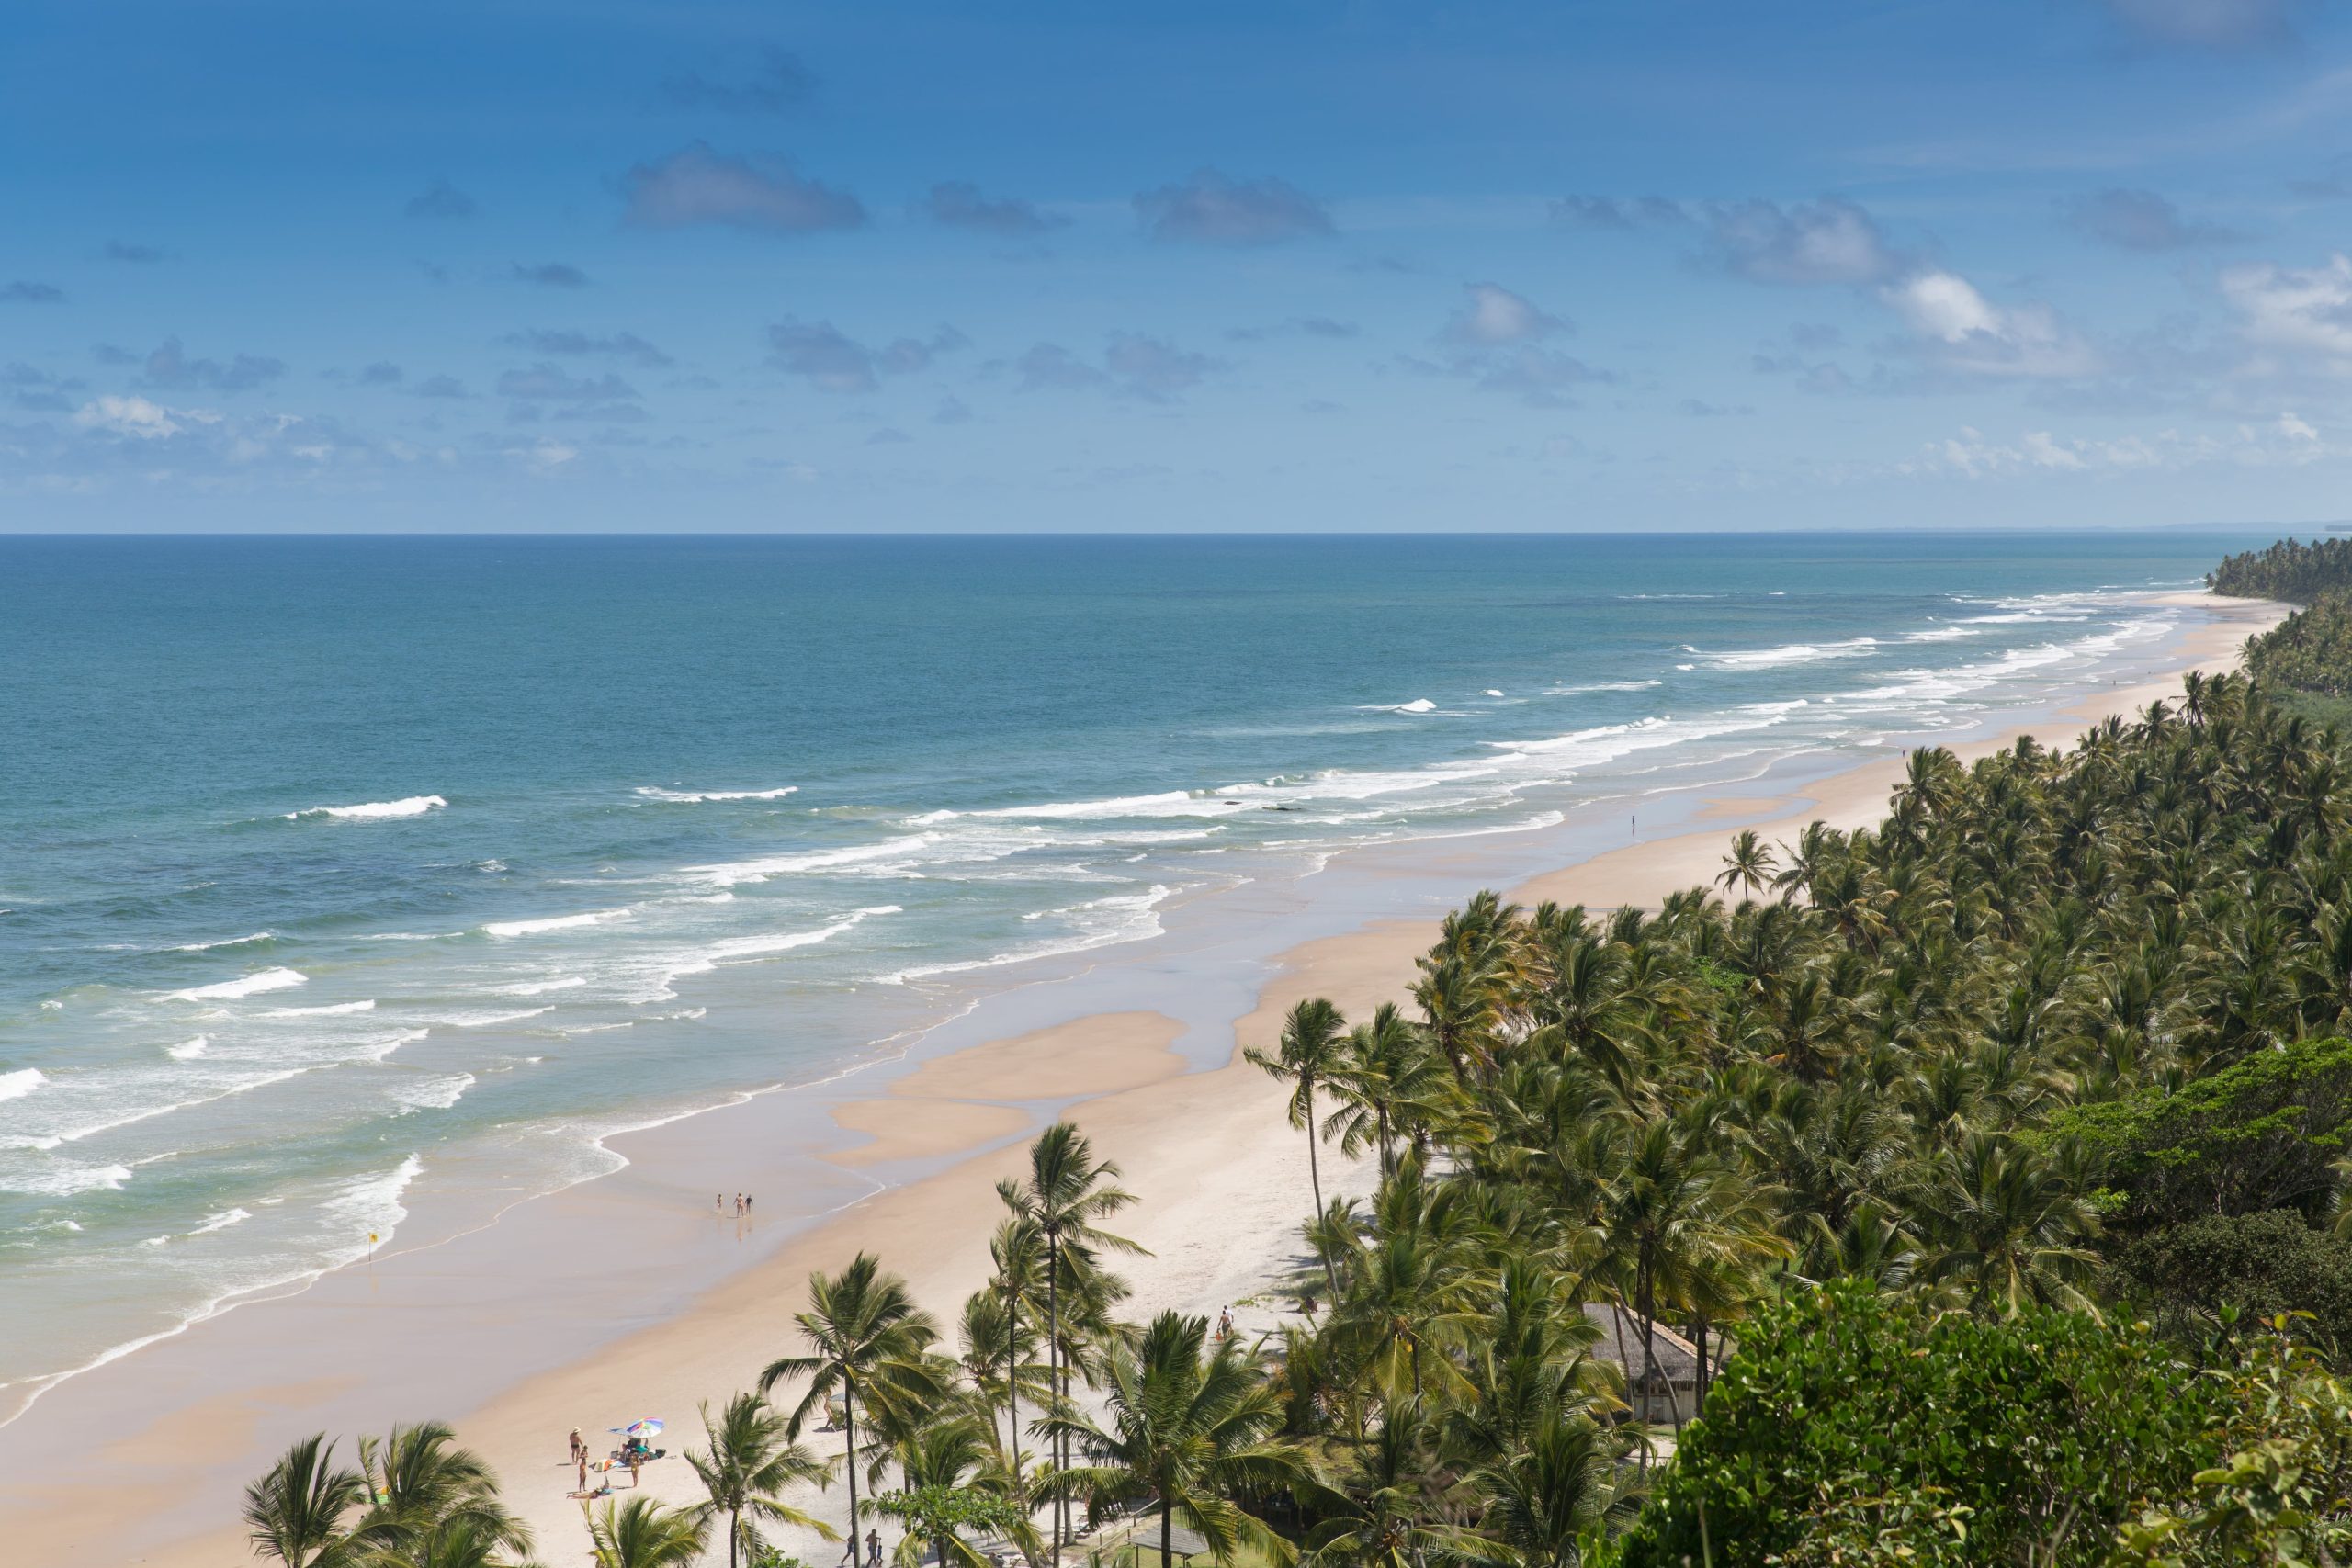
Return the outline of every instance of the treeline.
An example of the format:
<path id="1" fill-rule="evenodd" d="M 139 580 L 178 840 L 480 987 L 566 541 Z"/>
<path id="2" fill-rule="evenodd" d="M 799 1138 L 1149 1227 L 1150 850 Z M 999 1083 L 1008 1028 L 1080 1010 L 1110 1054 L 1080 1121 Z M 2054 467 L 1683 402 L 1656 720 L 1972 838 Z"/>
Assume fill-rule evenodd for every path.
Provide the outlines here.
<path id="1" fill-rule="evenodd" d="M 597 1562 L 615 1568 L 757 1556 L 791 1483 L 819 1474 L 845 1488 L 852 1532 L 889 1520 L 898 1559 L 978 1565 L 989 1540 L 1054 1562 L 1091 1521 L 1134 1510 L 1154 1551 L 1196 1531 L 1218 1562 L 1410 1568 L 1861 1562 L 2132 1563 L 2343 1561 L 2352 1543 L 2352 1404 L 2325 1354 L 2352 1326 L 2352 1249 L 2339 1234 L 2352 1060 L 2352 783 L 2329 739 L 2233 676 L 2189 679 L 2181 701 L 2098 726 L 2063 754 L 2027 741 L 1966 766 L 1941 749 L 1915 753 L 1879 827 L 1849 833 L 1816 823 L 1785 846 L 1739 834 L 1714 886 L 1675 894 L 1654 914 L 1472 900 L 1419 962 L 1410 1005 L 1352 1020 L 1306 1001 L 1254 1057 L 1288 1087 L 1294 1134 L 1378 1162 L 1368 1202 L 1298 1194 L 1309 1255 L 1286 1329 L 1253 1346 L 1126 1298 L 1116 1172 L 1067 1126 L 1042 1137 L 993 1236 L 994 1275 L 948 1325 L 931 1321 L 874 1258 L 815 1280 L 763 1382 L 710 1422 L 699 1511 L 605 1503 L 592 1521 Z M 402 1568 L 427 1568 L 423 1505 L 400 1525 L 355 1482 L 322 1540 L 378 1529 Z M 320 1464 L 256 1483 L 255 1543 L 300 1568 L 324 1562 L 272 1523 Z M 491 1533 L 474 1568 L 514 1561 L 511 1537 Z M 823 1450 L 797 1440 L 831 1413 Z"/>
<path id="2" fill-rule="evenodd" d="M 2307 693 L 2335 699 L 2352 698 L 2352 538 L 2338 537 L 2308 544 L 2291 539 L 2224 558 L 2207 577 L 2208 585 L 2219 594 L 2282 600 L 2301 605 L 2273 629 L 2249 639 L 2245 649 L 2245 670 L 2257 682 L 2276 692 Z M 2300 705 L 2332 719 L 2338 716 L 2333 706 L 2307 703 Z"/>
<path id="3" fill-rule="evenodd" d="M 2274 599 L 2307 604 L 2328 593 L 2352 591 L 2352 537 L 2332 537 L 2309 543 L 2286 538 L 2257 551 L 2249 551 L 2227 557 L 2207 575 L 2207 585 L 2215 592 L 2230 596 Z"/>

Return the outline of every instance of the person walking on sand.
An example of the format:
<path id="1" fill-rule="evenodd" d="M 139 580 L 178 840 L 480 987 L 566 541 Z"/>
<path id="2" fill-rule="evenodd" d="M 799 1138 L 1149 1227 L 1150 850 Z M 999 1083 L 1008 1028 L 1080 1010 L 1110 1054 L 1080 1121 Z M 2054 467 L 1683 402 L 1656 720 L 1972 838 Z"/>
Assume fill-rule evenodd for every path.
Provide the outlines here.
<path id="1" fill-rule="evenodd" d="M 714 1194 L 714 1214 L 724 1215 L 724 1193 Z"/>
<path id="2" fill-rule="evenodd" d="M 882 1543 L 877 1529 L 869 1529 L 866 1538 L 868 1568 L 881 1568 L 882 1559 Z"/>

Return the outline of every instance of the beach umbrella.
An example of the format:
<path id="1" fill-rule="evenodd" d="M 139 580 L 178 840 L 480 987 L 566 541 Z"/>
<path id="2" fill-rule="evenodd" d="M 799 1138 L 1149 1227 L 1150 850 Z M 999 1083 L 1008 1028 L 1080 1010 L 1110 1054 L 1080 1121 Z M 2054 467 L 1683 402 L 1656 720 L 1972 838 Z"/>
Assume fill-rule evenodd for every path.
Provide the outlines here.
<path id="1" fill-rule="evenodd" d="M 648 1438 L 660 1434 L 664 1428 L 664 1422 L 657 1418 L 642 1418 L 623 1427 L 608 1429 L 613 1432 L 632 1438 Z"/>

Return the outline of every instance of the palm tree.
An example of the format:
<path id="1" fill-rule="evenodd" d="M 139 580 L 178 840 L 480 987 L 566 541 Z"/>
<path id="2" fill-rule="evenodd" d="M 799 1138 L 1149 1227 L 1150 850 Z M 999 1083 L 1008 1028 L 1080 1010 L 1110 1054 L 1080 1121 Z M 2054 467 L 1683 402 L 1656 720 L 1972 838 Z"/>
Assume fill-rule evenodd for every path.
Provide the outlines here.
<path id="1" fill-rule="evenodd" d="M 271 1470 L 246 1488 L 243 1511 L 255 1555 L 274 1558 L 289 1568 L 336 1568 L 351 1560 L 340 1526 L 344 1516 L 367 1497 L 366 1483 L 359 1472 L 333 1463 L 334 1443 L 322 1432 L 295 1442 Z"/>
<path id="2" fill-rule="evenodd" d="M 2032 1152 L 2004 1134 L 1974 1132 L 1939 1156 L 1932 1182 L 1917 1201 L 1928 1253 L 1916 1273 L 1924 1280 L 1954 1283 L 1964 1291 L 1973 1310 L 2014 1313 L 2029 1303 L 2085 1307 L 2086 1300 L 2073 1283 L 2096 1260 L 2086 1245 L 2098 1231 L 2096 1213 L 2057 1160 Z"/>
<path id="3" fill-rule="evenodd" d="M 1104 1248 L 1139 1254 L 1144 1250 L 1134 1242 L 1102 1230 L 1098 1224 L 1135 1201 L 1133 1194 L 1110 1184 L 1120 1175 L 1115 1163 L 1095 1160 L 1090 1140 L 1070 1122 L 1057 1122 L 1040 1134 L 1030 1148 L 1030 1175 L 1027 1182 L 1000 1181 L 999 1196 L 1018 1219 L 1028 1221 L 1046 1242 L 1046 1258 L 1048 1378 L 1057 1403 L 1068 1402 L 1069 1361 L 1063 1333 L 1062 1293 L 1072 1248 L 1078 1249 L 1081 1259 L 1094 1249 Z M 1055 1497 L 1055 1526 L 1051 1560 L 1058 1567 L 1060 1548 L 1067 1530 L 1068 1498 L 1058 1488 Z"/>
<path id="4" fill-rule="evenodd" d="M 1109 1357 L 1106 1425 L 1080 1415 L 1057 1416 L 1049 1426 L 1070 1439 L 1091 1464 L 1070 1471 L 1069 1479 L 1102 1499 L 1147 1494 L 1159 1515 L 1161 1568 L 1172 1568 L 1172 1529 L 1178 1518 L 1203 1536 L 1218 1562 L 1228 1563 L 1244 1542 L 1281 1564 L 1295 1555 L 1288 1543 L 1240 1507 L 1236 1500 L 1295 1489 L 1313 1482 L 1313 1471 L 1299 1449 L 1272 1436 L 1282 1421 L 1282 1402 L 1230 1338 L 1207 1350 L 1208 1320 L 1170 1312 L 1153 1319 L 1137 1347 L 1117 1346 Z"/>
<path id="5" fill-rule="evenodd" d="M 1322 1131 L 1326 1140 L 1338 1134 L 1342 1153 L 1353 1157 L 1368 1145 L 1377 1149 L 1382 1176 L 1393 1169 L 1395 1143 L 1399 1129 L 1428 1119 L 1438 1097 L 1440 1074 L 1419 1029 L 1391 1001 L 1378 1006 L 1370 1023 L 1357 1025 L 1346 1038 L 1340 1060 L 1325 1085 L 1339 1105 L 1326 1119 Z"/>
<path id="6" fill-rule="evenodd" d="M 708 1493 L 708 1500 L 695 1507 L 696 1518 L 707 1529 L 721 1513 L 727 1517 L 729 1568 L 737 1568 L 740 1548 L 758 1546 L 760 1522 L 808 1528 L 828 1540 L 839 1539 L 830 1526 L 780 1500 L 785 1488 L 798 1483 L 827 1484 L 830 1467 L 788 1438 L 786 1419 L 758 1395 L 741 1392 L 730 1400 L 715 1426 L 707 1402 L 700 1407 L 708 1449 L 684 1456 Z"/>
<path id="7" fill-rule="evenodd" d="M 1442 1518 L 1432 1479 L 1442 1470 L 1429 1423 L 1418 1403 L 1408 1401 L 1390 1406 L 1378 1428 L 1356 1449 L 1352 1463 L 1335 1492 L 1346 1511 L 1323 1522 L 1311 1533 L 1309 1562 L 1363 1568 L 1422 1568 L 1430 1559 L 1475 1561 L 1490 1543 Z"/>
<path id="8" fill-rule="evenodd" d="M 368 1544 L 413 1546 L 431 1539 L 441 1555 L 483 1550 L 528 1551 L 531 1531 L 503 1506 L 496 1475 L 479 1455 L 456 1444 L 454 1432 L 445 1422 L 428 1421 L 410 1426 L 395 1426 L 386 1438 L 362 1438 L 360 1444 L 361 1467 L 367 1488 L 375 1500 L 356 1535 Z"/>
<path id="9" fill-rule="evenodd" d="M 1579 1415 L 1548 1418 L 1531 1434 L 1524 1447 L 1471 1474 L 1471 1486 L 1486 1502 L 1481 1524 L 1487 1532 L 1507 1545 L 1521 1568 L 1577 1568 L 1587 1536 L 1607 1518 L 1625 1513 L 1639 1495 L 1618 1483 L 1615 1455 L 1608 1438 L 1593 1421 Z"/>
<path id="10" fill-rule="evenodd" d="M 1736 886 L 1745 886 L 1751 896 L 1761 888 L 1772 878 L 1776 864 L 1776 856 L 1753 829 L 1743 829 L 1733 839 L 1730 850 L 1724 857 L 1724 871 L 1715 878 L 1715 886 L 1728 891 Z"/>
<path id="11" fill-rule="evenodd" d="M 618 1505 L 608 1499 L 597 1512 L 582 1502 L 591 1539 L 591 1553 L 595 1568 L 693 1568 L 700 1560 L 707 1543 L 707 1525 L 694 1509 L 667 1506 L 639 1495 Z"/>
<path id="12" fill-rule="evenodd" d="M 916 1307 L 903 1278 L 883 1273 L 875 1256 L 860 1252 L 837 1277 L 816 1272 L 809 1277 L 809 1309 L 795 1315 L 795 1322 L 815 1350 L 811 1355 L 781 1358 L 770 1363 L 759 1380 L 759 1393 L 764 1397 L 780 1382 L 807 1378 L 808 1388 L 787 1419 L 786 1436 L 796 1439 L 809 1414 L 838 1391 L 843 1403 L 844 1469 L 849 1489 L 849 1538 L 859 1534 L 857 1404 L 862 1393 L 871 1401 L 876 1392 L 928 1377 L 921 1358 L 938 1335 L 932 1320 Z"/>
<path id="13" fill-rule="evenodd" d="M 1003 1325 L 1000 1349 L 1004 1367 L 1002 1385 L 1008 1417 L 1009 1465 L 1017 1500 L 1024 1502 L 1026 1495 L 1021 1448 L 1020 1393 L 1025 1384 L 1037 1393 L 1036 1368 L 1024 1359 L 1035 1344 L 1034 1328 L 1041 1298 L 1054 1293 L 1046 1280 L 1046 1238 L 1035 1221 L 1017 1213 L 1001 1224 L 990 1243 L 995 1272 L 988 1292 L 1001 1299 Z M 1043 1395 L 1052 1398 L 1049 1363 Z M 986 1388 L 976 1376 L 976 1385 Z"/>
<path id="14" fill-rule="evenodd" d="M 1298 1001 L 1286 1017 L 1277 1055 L 1271 1055 L 1254 1046 L 1244 1051 L 1247 1059 L 1274 1077 L 1295 1086 L 1287 1109 L 1291 1126 L 1306 1131 L 1314 1215 L 1320 1216 L 1324 1210 L 1317 1150 L 1321 1130 L 1317 1123 L 1315 1088 L 1342 1071 L 1346 1058 L 1343 1044 L 1345 1023 L 1339 1010 L 1327 999 L 1314 998 Z M 1340 1294 L 1336 1272 L 1327 1251 L 1321 1259 L 1333 1299 Z"/>

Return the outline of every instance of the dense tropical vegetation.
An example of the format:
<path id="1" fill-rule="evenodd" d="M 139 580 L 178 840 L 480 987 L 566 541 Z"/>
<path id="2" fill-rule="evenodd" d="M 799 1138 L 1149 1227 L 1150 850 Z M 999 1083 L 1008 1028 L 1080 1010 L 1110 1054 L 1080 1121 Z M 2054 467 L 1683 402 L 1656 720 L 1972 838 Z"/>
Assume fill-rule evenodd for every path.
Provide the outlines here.
<path id="1" fill-rule="evenodd" d="M 2311 694 L 2342 702 L 2352 697 L 2352 538 L 2339 537 L 2307 544 L 2287 539 L 2260 551 L 2229 557 L 2209 575 L 2208 582 L 2221 594 L 2280 600 L 2300 605 L 2279 626 L 2248 642 L 2245 669 L 2256 681 L 2277 694 Z M 2335 705 L 2297 704 L 2312 714 L 2333 720 L 2346 716 L 2346 710 Z"/>
<path id="2" fill-rule="evenodd" d="M 1264 1344 L 1213 1337 L 1201 1318 L 1125 1311 L 1118 1173 L 1066 1124 L 1040 1138 L 992 1242 L 994 1271 L 946 1334 L 871 1257 L 812 1280 L 794 1352 L 709 1425 L 706 1507 L 608 1506 L 594 1527 L 600 1562 L 633 1567 L 759 1544 L 783 1483 L 825 1473 L 900 1530 L 899 1558 L 977 1565 L 990 1540 L 1057 1563 L 1094 1520 L 1130 1514 L 1145 1550 L 1170 1557 L 1181 1529 L 1223 1562 L 1410 1568 L 1684 1564 L 2330 1562 L 2352 1548 L 2352 1400 L 2333 1364 L 2352 1317 L 2352 1211 L 2345 1203 L 2352 1083 L 2352 782 L 2336 742 L 2240 676 L 2190 677 L 2181 699 L 2098 726 L 2063 754 L 2027 741 L 1967 764 L 1941 749 L 1915 752 L 1881 825 L 1850 832 L 1816 822 L 1786 845 L 1739 836 L 1715 885 L 1611 914 L 1480 896 L 1446 919 L 1402 1007 L 1351 1021 L 1328 1001 L 1304 1002 L 1250 1059 L 1285 1083 L 1292 1124 L 1318 1154 L 1298 1199 L 1313 1261 L 1289 1286 L 1304 1310 Z M 377 1486 L 398 1435 L 343 1472 L 322 1440 L 298 1446 L 249 1497 L 256 1549 L 290 1565 L 509 1563 L 524 1550 L 484 1476 Z M 1364 1201 L 1324 1192 L 1323 1147 L 1377 1161 Z M 838 1449 L 821 1459 L 795 1445 L 822 1410 Z M 2279 588 L 2225 563 L 2241 592 Z M 786 1382 L 802 1391 L 788 1412 L 762 1397 Z"/>

